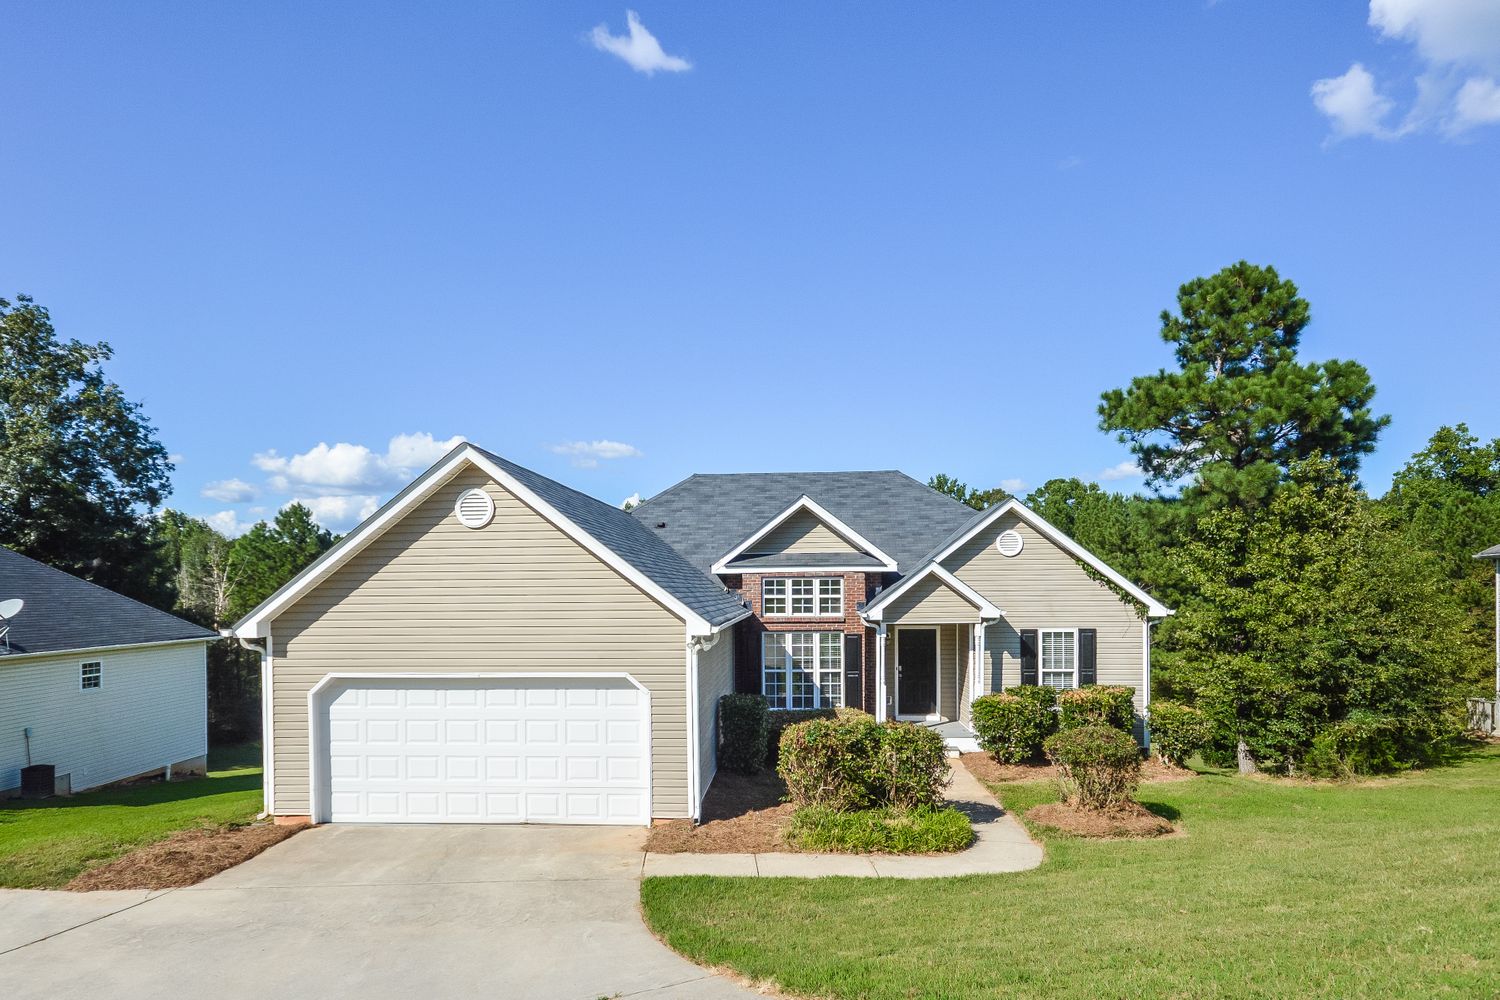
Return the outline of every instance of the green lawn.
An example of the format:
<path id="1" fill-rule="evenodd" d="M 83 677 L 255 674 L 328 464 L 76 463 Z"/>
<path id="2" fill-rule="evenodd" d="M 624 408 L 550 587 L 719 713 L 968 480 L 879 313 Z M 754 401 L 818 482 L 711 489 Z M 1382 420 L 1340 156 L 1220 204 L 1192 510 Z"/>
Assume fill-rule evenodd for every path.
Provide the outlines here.
<path id="1" fill-rule="evenodd" d="M 647 921 L 673 947 L 699 963 L 732 968 L 755 980 L 772 980 L 791 994 L 841 998 L 996 997 L 1500 997 L 1500 748 L 1488 748 L 1449 767 L 1359 786 L 1315 786 L 1208 773 L 1190 781 L 1143 786 L 1141 800 L 1181 823 L 1186 835 L 1148 842 L 1099 842 L 1043 833 L 1048 859 L 1034 872 L 936 881 L 653 878 L 642 884 Z M 1047 783 L 998 786 L 1002 800 L 1018 811 L 1055 798 Z"/>
<path id="2" fill-rule="evenodd" d="M 207 778 L 168 783 L 159 782 L 33 802 L 0 801 L 0 887 L 40 888 L 61 886 L 86 869 L 111 860 L 140 845 L 159 840 L 179 830 L 196 826 L 248 822 L 262 809 L 259 746 L 251 745 L 212 751 Z"/>

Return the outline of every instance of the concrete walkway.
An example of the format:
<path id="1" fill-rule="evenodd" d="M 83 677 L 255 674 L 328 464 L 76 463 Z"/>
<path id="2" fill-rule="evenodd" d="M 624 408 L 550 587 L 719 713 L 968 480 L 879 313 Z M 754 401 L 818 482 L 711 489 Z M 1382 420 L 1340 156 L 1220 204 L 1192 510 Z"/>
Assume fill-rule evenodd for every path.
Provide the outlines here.
<path id="1" fill-rule="evenodd" d="M 929 878 L 1024 871 L 1041 865 L 1043 851 L 1015 817 L 1004 811 L 997 800 L 956 758 L 952 762 L 952 779 L 944 795 L 951 803 L 969 815 L 977 840 L 966 850 L 949 855 L 911 856 L 793 853 L 727 854 L 687 853 L 676 854 L 645 854 L 643 876 L 701 875 L 748 876 Z"/>

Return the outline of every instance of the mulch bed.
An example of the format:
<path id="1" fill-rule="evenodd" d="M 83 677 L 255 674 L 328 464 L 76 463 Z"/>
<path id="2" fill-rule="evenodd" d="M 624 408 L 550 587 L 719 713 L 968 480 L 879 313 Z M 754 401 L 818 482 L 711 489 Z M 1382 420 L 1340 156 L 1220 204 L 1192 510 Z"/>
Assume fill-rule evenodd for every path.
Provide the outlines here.
<path id="1" fill-rule="evenodd" d="M 1025 813 L 1026 820 L 1080 836 L 1098 838 L 1153 838 L 1173 833 L 1176 829 L 1172 823 L 1137 804 L 1123 806 L 1107 812 L 1081 810 L 1063 803 L 1051 803 L 1034 807 Z"/>
<path id="2" fill-rule="evenodd" d="M 719 771 L 705 799 L 703 822 L 696 826 L 689 820 L 675 820 L 653 827 L 645 849 L 655 853 L 761 853 L 788 850 L 783 834 L 795 807 L 782 801 L 786 791 L 784 783 L 771 770 L 748 776 Z"/>
<path id="3" fill-rule="evenodd" d="M 1057 778 L 1057 768 L 1050 764 L 1029 763 L 1021 764 L 1000 764 L 984 751 L 961 754 L 963 765 L 980 781 L 992 784 L 1007 782 L 1047 780 Z M 1193 779 L 1197 773 L 1189 769 L 1179 768 L 1152 757 L 1143 763 L 1142 782 L 1171 782 Z"/>
<path id="4" fill-rule="evenodd" d="M 67 890 L 78 891 L 176 888 L 192 885 L 239 864 L 297 833 L 306 827 L 258 823 L 250 825 L 183 830 L 161 841 L 146 845 L 102 866 L 83 872 L 62 887 Z"/>

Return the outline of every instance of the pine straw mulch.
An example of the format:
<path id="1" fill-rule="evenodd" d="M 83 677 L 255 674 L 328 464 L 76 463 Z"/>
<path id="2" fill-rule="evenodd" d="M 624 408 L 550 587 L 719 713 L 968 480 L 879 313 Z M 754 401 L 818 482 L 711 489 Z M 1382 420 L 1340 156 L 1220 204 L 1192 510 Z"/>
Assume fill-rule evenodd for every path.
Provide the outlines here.
<path id="1" fill-rule="evenodd" d="M 703 822 L 695 827 L 691 820 L 674 820 L 652 827 L 645 850 L 655 853 L 760 853 L 789 850 L 784 841 L 784 833 L 795 807 L 782 801 L 786 793 L 785 785 L 773 771 L 763 771 L 755 775 L 740 775 L 721 770 L 715 778 L 705 799 Z"/>
<path id="2" fill-rule="evenodd" d="M 991 784 L 1055 779 L 1058 774 L 1057 768 L 1050 764 L 1002 764 L 995 761 L 988 753 L 979 752 L 961 754 L 962 763 L 981 782 Z M 1196 777 L 1196 772 L 1168 764 L 1155 757 L 1151 757 L 1143 763 L 1142 781 L 1148 783 L 1171 782 L 1189 780 Z"/>
<path id="3" fill-rule="evenodd" d="M 140 847 L 111 862 L 81 873 L 62 887 L 66 890 L 77 891 L 177 888 L 192 885 L 246 861 L 305 828 L 301 825 L 275 825 L 268 822 L 245 825 L 182 830 L 163 840 Z"/>
<path id="4" fill-rule="evenodd" d="M 1084 810 L 1064 803 L 1051 803 L 1033 807 L 1024 814 L 1028 821 L 1080 836 L 1106 839 L 1151 838 L 1174 834 L 1177 828 L 1169 821 L 1138 804 L 1132 803 L 1107 811 Z"/>

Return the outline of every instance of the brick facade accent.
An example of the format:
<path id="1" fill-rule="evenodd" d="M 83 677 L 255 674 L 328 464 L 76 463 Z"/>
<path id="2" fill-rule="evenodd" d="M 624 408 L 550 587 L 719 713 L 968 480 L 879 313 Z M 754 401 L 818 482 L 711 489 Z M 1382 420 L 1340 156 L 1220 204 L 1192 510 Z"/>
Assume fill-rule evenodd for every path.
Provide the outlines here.
<path id="1" fill-rule="evenodd" d="M 859 693 L 859 706 L 872 711 L 875 689 L 874 666 L 874 630 L 866 628 L 859 616 L 858 607 L 882 580 L 881 574 L 849 573 L 778 573 L 727 575 L 721 578 L 727 588 L 740 594 L 750 605 L 752 616 L 738 624 L 735 631 L 735 691 L 757 694 L 760 690 L 761 648 L 764 632 L 842 632 L 845 636 L 845 703 L 853 703 L 852 693 Z M 761 602 L 761 582 L 764 577 L 780 577 L 814 578 L 840 577 L 844 582 L 844 604 L 842 617 L 763 617 Z M 861 654 L 858 658 L 850 656 L 849 635 L 859 639 Z M 858 670 L 859 677 L 851 678 L 851 666 Z"/>

